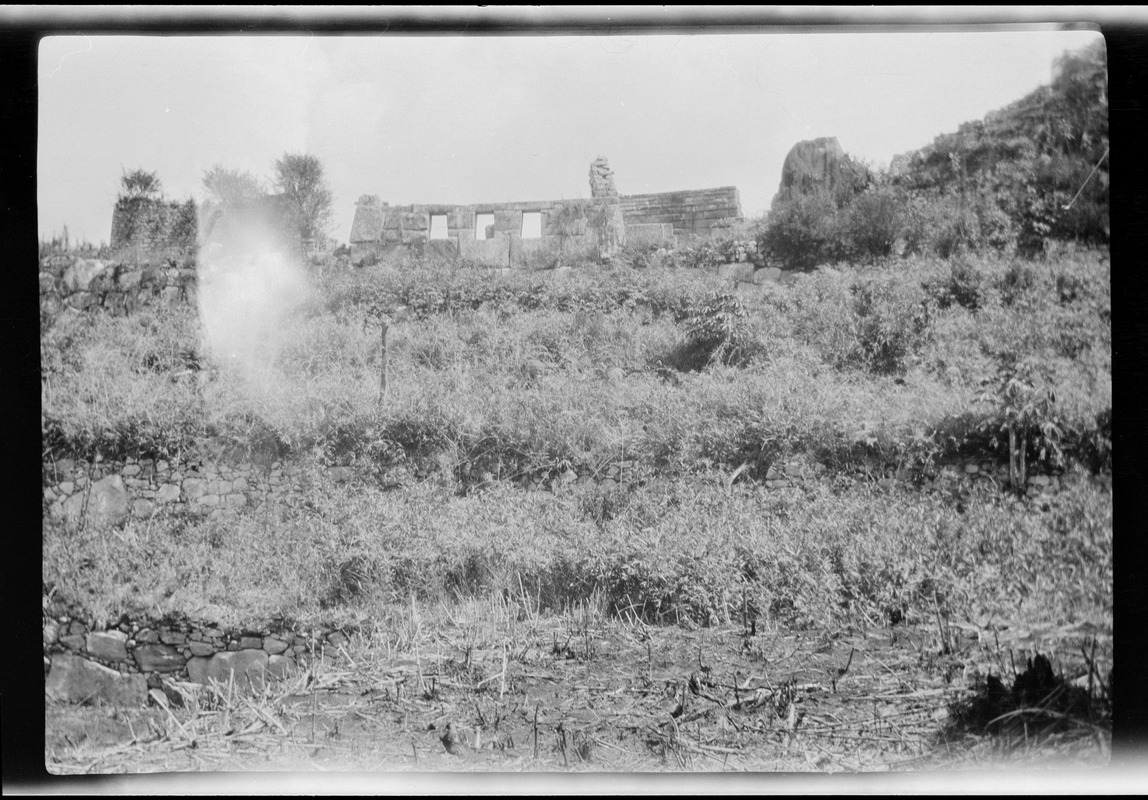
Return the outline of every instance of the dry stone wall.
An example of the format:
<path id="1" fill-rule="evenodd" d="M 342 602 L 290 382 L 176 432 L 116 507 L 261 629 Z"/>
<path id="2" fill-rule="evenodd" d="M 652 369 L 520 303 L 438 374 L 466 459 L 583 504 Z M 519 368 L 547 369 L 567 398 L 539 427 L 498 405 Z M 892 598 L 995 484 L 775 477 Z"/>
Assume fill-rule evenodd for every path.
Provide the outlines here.
<path id="1" fill-rule="evenodd" d="M 40 308 L 42 314 L 53 316 L 70 310 L 79 311 L 102 308 L 118 313 L 129 313 L 138 308 L 154 304 L 173 304 L 194 302 L 197 283 L 197 273 L 190 259 L 180 264 L 170 259 L 158 264 L 134 265 L 67 255 L 52 255 L 41 260 L 39 275 Z"/>
<path id="2" fill-rule="evenodd" d="M 171 248 L 188 248 L 194 246 L 197 240 L 197 208 L 193 200 L 181 203 L 143 198 L 127 198 L 119 200 L 113 209 L 112 228 L 110 242 L 112 248 L 138 247 L 146 251 L 160 251 Z"/>
<path id="3" fill-rule="evenodd" d="M 124 618 L 111 625 L 91 623 L 46 597 L 44 601 L 43 638 L 46 697 L 53 700 L 76 703 L 98 701 L 120 706 L 137 706 L 146 703 L 151 693 L 170 689 L 170 679 L 204 685 L 214 681 L 233 684 L 238 691 L 258 690 L 266 679 L 287 677 L 317 658 L 338 658 L 354 628 L 321 626 L 298 630 L 288 623 L 262 627 L 230 629 L 173 619 L 154 621 Z"/>
<path id="4" fill-rule="evenodd" d="M 61 458 L 46 462 L 43 467 L 43 500 L 46 513 L 51 517 L 74 523 L 111 524 L 129 517 L 148 517 L 157 513 L 186 512 L 206 514 L 224 510 L 259 509 L 272 497 L 285 497 L 290 503 L 291 495 L 304 492 L 309 485 L 312 468 L 300 463 L 274 460 L 269 462 L 211 460 L 200 457 L 178 462 L 161 459 L 128 457 L 122 461 L 84 460 Z M 336 465 L 319 467 L 333 482 L 347 481 L 353 474 L 349 467 Z"/>

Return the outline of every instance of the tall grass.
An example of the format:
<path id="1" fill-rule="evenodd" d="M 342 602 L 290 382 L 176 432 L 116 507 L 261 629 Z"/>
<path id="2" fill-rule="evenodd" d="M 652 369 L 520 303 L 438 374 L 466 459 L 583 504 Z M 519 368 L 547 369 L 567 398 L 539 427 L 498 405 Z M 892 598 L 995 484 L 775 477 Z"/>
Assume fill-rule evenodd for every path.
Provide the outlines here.
<path id="1" fill-rule="evenodd" d="M 711 275 L 610 270 L 547 276 L 432 270 L 343 275 L 292 320 L 254 373 L 207 360 L 191 309 L 147 309 L 129 317 L 66 314 L 41 331 L 44 447 L 60 455 L 176 454 L 209 439 L 252 450 L 268 447 L 312 466 L 306 506 L 271 497 L 257 510 L 203 519 L 191 514 L 128 520 L 110 533 L 44 522 L 44 579 L 106 615 L 133 609 L 179 610 L 202 617 L 360 613 L 410 596 L 466 597 L 526 591 L 552 609 L 596 593 L 620 616 L 664 623 L 687 617 L 703 624 L 746 616 L 789 626 L 875 624 L 896 613 L 949 613 L 973 620 L 1021 614 L 1052 623 L 1111 616 L 1111 495 L 1083 473 L 1111 468 L 1111 341 L 1107 259 L 1095 253 L 1068 253 L 1046 262 L 909 260 L 874 270 L 824 270 L 737 300 Z M 862 457 L 907 465 L 959 454 L 1004 459 L 998 432 L 1008 410 L 992 390 L 999 370 L 1036 362 L 1055 397 L 1034 425 L 1031 462 L 1066 470 L 1066 489 L 1041 512 L 989 492 L 958 506 L 945 496 L 831 480 Z M 501 479 L 622 462 L 633 464 L 634 481 L 529 494 Z M 370 485 L 332 486 L 320 466 L 337 458 L 386 469 L 407 465 L 439 477 L 389 491 Z M 828 470 L 830 479 L 772 493 L 727 485 L 734 472 L 763 481 L 772 465 L 795 456 Z M 683 359 L 698 330 L 739 345 L 743 357 Z M 390 318 L 388 394 L 379 397 L 382 313 Z"/>
<path id="2" fill-rule="evenodd" d="M 43 580 L 107 620 L 126 612 L 182 611 L 212 621 L 239 624 L 243 617 L 316 619 L 336 613 L 354 617 L 411 598 L 444 601 L 525 594 L 543 610 L 556 611 L 596 593 L 616 616 L 656 623 L 690 620 L 704 624 L 740 622 L 803 628 L 885 624 L 897 615 L 928 622 L 936 613 L 981 623 L 1025 619 L 1031 624 L 1054 625 L 1110 619 L 1112 598 L 1111 497 L 1088 482 L 1072 481 L 1043 514 L 986 497 L 963 513 L 937 495 L 812 484 L 803 489 L 769 493 L 679 481 L 640 491 L 583 485 L 553 493 L 524 493 L 505 484 L 462 498 L 446 487 L 425 482 L 401 491 L 332 485 L 316 471 L 306 507 L 269 504 L 261 513 L 168 521 L 131 520 L 113 534 L 46 523 Z"/>
<path id="3" fill-rule="evenodd" d="M 290 453 L 332 448 L 365 453 L 372 442 L 389 441 L 411 454 L 449 446 L 470 452 L 481 442 L 527 456 L 527 468 L 544 468 L 558 461 L 632 457 L 659 468 L 692 469 L 705 462 L 736 468 L 751 452 L 808 452 L 831 463 L 865 447 L 891 459 L 926 458 L 988 445 L 983 430 L 999 411 L 983 394 L 999 369 L 1023 358 L 1038 361 L 1056 391 L 1055 418 L 1068 453 L 1104 436 L 1102 421 L 1111 408 L 1111 343 L 1106 264 L 1081 260 L 1034 267 L 1031 273 L 987 262 L 965 266 L 956 278 L 947 262 L 906 262 L 895 272 L 821 272 L 803 277 L 791 290 L 779 288 L 739 301 L 744 314 L 721 326 L 744 353 L 734 366 L 680 355 L 698 342 L 692 334 L 724 290 L 714 279 L 621 275 L 606 271 L 572 278 L 500 277 L 491 285 L 455 273 L 411 272 L 365 287 L 371 299 L 331 304 L 355 294 L 346 283 L 299 313 L 255 374 L 206 362 L 192 312 L 148 310 L 132 317 L 74 316 L 63 318 L 42 335 L 45 437 L 56 448 L 121 450 L 130 444 L 159 451 L 193 446 L 196 437 L 273 440 Z M 391 316 L 388 396 L 379 403 L 381 348 L 377 314 L 414 302 L 419 313 Z M 952 289 L 975 282 L 976 302 Z"/>

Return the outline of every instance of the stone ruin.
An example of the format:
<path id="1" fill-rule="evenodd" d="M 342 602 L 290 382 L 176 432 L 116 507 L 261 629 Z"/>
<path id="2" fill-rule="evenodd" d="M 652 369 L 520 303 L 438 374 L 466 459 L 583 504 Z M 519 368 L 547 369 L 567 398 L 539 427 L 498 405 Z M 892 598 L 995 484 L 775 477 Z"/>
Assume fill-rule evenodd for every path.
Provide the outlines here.
<path id="1" fill-rule="evenodd" d="M 560 260 L 597 260 L 610 257 L 625 245 L 672 246 L 684 241 L 706 238 L 742 214 L 737 187 L 619 196 L 607 159 L 599 157 L 590 166 L 591 200 L 557 200 L 463 205 L 441 204 L 392 205 L 375 195 L 363 195 L 358 201 L 350 238 L 353 261 L 358 262 L 399 248 L 451 258 L 462 257 L 491 267 L 512 268 L 545 267 Z"/>
<path id="2" fill-rule="evenodd" d="M 614 182 L 613 173 L 605 157 L 600 156 L 591 164 L 589 176 L 592 197 L 596 198 L 603 197 L 617 197 L 618 193 Z"/>

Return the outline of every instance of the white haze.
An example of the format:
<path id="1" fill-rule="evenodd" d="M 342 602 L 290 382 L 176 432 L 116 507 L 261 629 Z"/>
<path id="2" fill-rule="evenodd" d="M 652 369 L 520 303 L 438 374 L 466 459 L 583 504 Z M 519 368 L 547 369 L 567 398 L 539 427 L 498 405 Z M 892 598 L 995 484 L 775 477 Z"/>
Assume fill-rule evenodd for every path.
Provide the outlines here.
<path id="1" fill-rule="evenodd" d="M 253 389 L 266 390 L 280 382 L 274 366 L 293 313 L 299 310 L 313 293 L 301 264 L 275 228 L 257 215 L 233 212 L 207 233 L 200 245 L 199 263 L 198 308 L 205 347 L 212 362 L 223 370 L 238 373 Z"/>

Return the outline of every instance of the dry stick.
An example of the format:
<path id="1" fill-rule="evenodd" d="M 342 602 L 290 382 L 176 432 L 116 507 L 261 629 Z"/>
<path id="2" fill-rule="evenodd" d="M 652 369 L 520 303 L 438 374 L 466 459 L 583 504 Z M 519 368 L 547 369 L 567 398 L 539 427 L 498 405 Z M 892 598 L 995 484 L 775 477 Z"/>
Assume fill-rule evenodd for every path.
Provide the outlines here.
<path id="1" fill-rule="evenodd" d="M 538 707 L 536 704 L 533 721 L 533 756 L 536 761 L 538 757 Z"/>
<path id="2" fill-rule="evenodd" d="M 387 385 L 388 359 L 388 342 L 387 342 L 389 326 L 385 317 L 380 320 L 381 328 L 381 345 L 380 368 L 380 390 L 379 399 L 380 405 L 384 400 L 386 395 Z"/>

